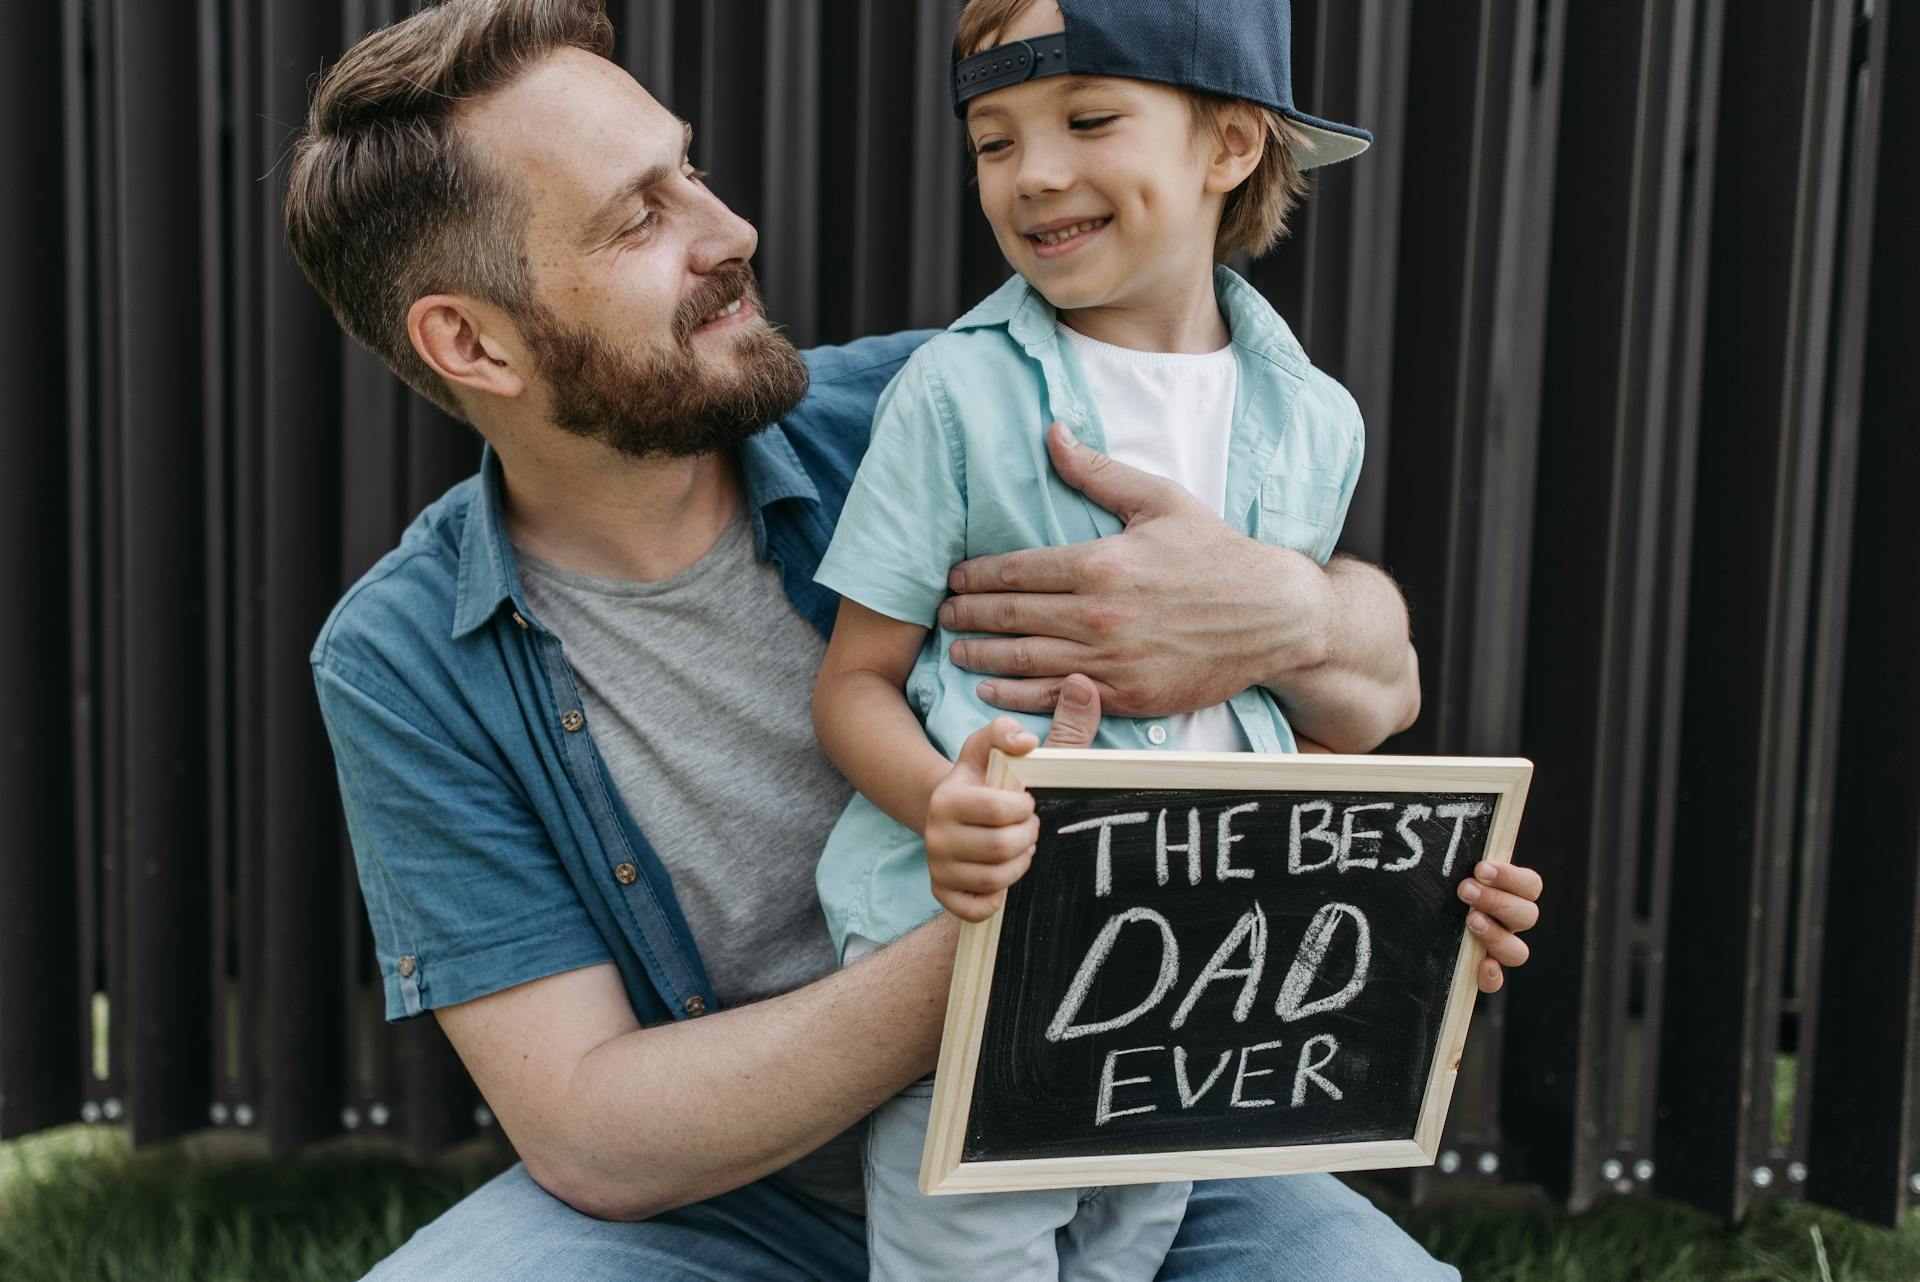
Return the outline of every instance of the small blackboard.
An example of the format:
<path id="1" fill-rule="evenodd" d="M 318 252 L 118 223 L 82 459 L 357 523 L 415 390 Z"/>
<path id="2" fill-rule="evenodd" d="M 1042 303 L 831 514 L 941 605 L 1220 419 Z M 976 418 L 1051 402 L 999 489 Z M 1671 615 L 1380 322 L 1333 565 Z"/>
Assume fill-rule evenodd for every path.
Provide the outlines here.
<path id="1" fill-rule="evenodd" d="M 1454 891 L 1479 860 L 1508 861 L 1533 767 L 1518 759 L 1301 756 L 1041 750 L 1021 759 L 995 755 L 990 780 L 1034 793 L 1042 830 L 1032 867 L 991 920 L 962 929 L 920 1183 L 934 1194 L 1420 1165 L 1433 1162 L 1465 1039 L 1482 947 L 1463 927 L 1467 910 Z"/>

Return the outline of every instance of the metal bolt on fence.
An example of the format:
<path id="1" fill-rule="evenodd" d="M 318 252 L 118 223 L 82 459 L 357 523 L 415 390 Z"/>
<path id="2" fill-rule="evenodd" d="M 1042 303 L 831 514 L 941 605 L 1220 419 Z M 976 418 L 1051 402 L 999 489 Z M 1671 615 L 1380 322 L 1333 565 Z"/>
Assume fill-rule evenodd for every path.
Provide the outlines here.
<path id="1" fill-rule="evenodd" d="M 1774 1174 L 1771 1168 L 1766 1166 L 1756 1166 L 1752 1171 L 1750 1176 L 1752 1184 L 1757 1188 L 1764 1189 L 1770 1187 L 1774 1179 Z"/>
<path id="2" fill-rule="evenodd" d="M 123 1107 L 121 1101 L 116 1098 L 109 1098 L 103 1102 L 101 1110 L 102 1116 L 106 1121 L 117 1121 L 123 1114 Z"/>
<path id="3" fill-rule="evenodd" d="M 1635 1180 L 1644 1183 L 1651 1180 L 1655 1172 L 1655 1163 L 1650 1159 L 1642 1158 L 1635 1162 L 1633 1168 L 1633 1176 Z"/>
<path id="4" fill-rule="evenodd" d="M 1439 1156 L 1437 1165 L 1442 1174 L 1451 1175 L 1457 1172 L 1461 1165 L 1461 1158 L 1459 1152 L 1452 1150 L 1445 1150 Z"/>
<path id="5" fill-rule="evenodd" d="M 1801 1184 L 1805 1182 L 1808 1176 L 1808 1168 L 1804 1162 L 1794 1161 L 1788 1164 L 1786 1168 L 1787 1179 L 1794 1184 Z"/>
<path id="6" fill-rule="evenodd" d="M 99 1104 L 93 1100 L 83 1101 L 80 1111 L 82 1121 L 89 1124 L 98 1123 L 101 1119 L 101 1112 Z"/>
<path id="7" fill-rule="evenodd" d="M 1606 1159 L 1601 1165 L 1600 1170 L 1602 1179 L 1611 1184 L 1621 1179 L 1624 1169 L 1622 1162 L 1617 1159 Z"/>
<path id="8" fill-rule="evenodd" d="M 1910 1177 L 1908 1183 L 1909 1190 L 1916 1196 L 1920 1196 L 1920 1172 L 1915 1172 Z"/>
<path id="9" fill-rule="evenodd" d="M 340 1120 L 343 1128 L 350 1130 L 358 1128 L 362 1119 L 358 1109 L 349 1105 L 341 1110 Z"/>
<path id="10" fill-rule="evenodd" d="M 222 1101 L 215 1101 L 209 1104 L 208 1113 L 209 1121 L 216 1126 L 226 1126 L 230 1120 L 230 1111 L 226 1103 Z"/>
<path id="11" fill-rule="evenodd" d="M 368 1119 L 374 1127 L 385 1127 L 391 1119 L 391 1111 L 384 1103 L 376 1102 L 368 1107 Z"/>
<path id="12" fill-rule="evenodd" d="M 486 1105 L 482 1104 L 475 1107 L 473 1114 L 473 1120 L 476 1127 L 484 1129 L 494 1125 L 494 1116 L 491 1111 Z"/>
<path id="13" fill-rule="evenodd" d="M 1480 1174 L 1487 1176 L 1491 1176 L 1497 1173 L 1500 1168 L 1500 1160 L 1497 1154 L 1491 1151 L 1481 1152 L 1477 1159 L 1476 1166 Z"/>
<path id="14" fill-rule="evenodd" d="M 234 1123 L 243 1128 L 252 1126 L 254 1121 L 254 1111 L 251 1105 L 246 1103 L 240 1103 L 234 1107 L 233 1116 Z"/>

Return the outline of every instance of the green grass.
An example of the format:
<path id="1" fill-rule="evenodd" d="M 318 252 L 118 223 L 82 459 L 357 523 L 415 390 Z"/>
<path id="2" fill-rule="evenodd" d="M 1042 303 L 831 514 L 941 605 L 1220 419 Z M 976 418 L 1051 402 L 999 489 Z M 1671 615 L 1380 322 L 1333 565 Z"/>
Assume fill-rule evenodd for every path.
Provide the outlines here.
<path id="1" fill-rule="evenodd" d="M 334 1282 L 358 1277 L 423 1223 L 504 1165 L 499 1150 L 474 1150 L 446 1163 L 424 1168 L 395 1159 L 337 1153 L 273 1163 L 226 1145 L 170 1146 L 133 1155 L 117 1129 L 73 1127 L 0 1146 L 0 1280 L 19 1282 Z M 1504 1194 L 1499 1201 L 1391 1209 L 1436 1255 L 1459 1264 L 1469 1282 L 1909 1282 L 1920 1277 L 1920 1215 L 1898 1234 L 1806 1206 L 1767 1204 L 1735 1231 L 1682 1207 L 1638 1197 L 1610 1200 L 1584 1216 L 1570 1217 L 1538 1198 Z"/>
<path id="2" fill-rule="evenodd" d="M 1427 1206 L 1397 1216 L 1433 1253 L 1458 1265 L 1469 1282 L 1909 1282 L 1920 1278 L 1920 1215 L 1897 1234 L 1824 1209 L 1789 1203 L 1764 1203 L 1737 1228 L 1727 1229 L 1709 1217 L 1677 1204 L 1637 1196 L 1610 1199 L 1580 1217 L 1571 1216 L 1544 1203 Z"/>
<path id="3" fill-rule="evenodd" d="M 420 1168 L 397 1159 L 343 1155 L 286 1162 L 168 1147 L 133 1155 L 114 1128 L 73 1127 L 0 1146 L 0 1279 L 13 1282 L 325 1282 L 357 1278 L 425 1222 L 504 1165 L 498 1157 Z"/>

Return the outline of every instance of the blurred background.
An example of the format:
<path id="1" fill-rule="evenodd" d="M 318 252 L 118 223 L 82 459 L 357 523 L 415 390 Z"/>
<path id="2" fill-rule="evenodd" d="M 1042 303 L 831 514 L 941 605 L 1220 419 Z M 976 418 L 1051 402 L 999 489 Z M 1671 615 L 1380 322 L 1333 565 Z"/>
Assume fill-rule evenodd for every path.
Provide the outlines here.
<path id="1" fill-rule="evenodd" d="M 1528 755 L 1539 767 L 1517 857 L 1548 878 L 1534 961 L 1477 1017 L 1441 1163 L 1404 1187 L 1415 1196 L 1527 1181 L 1576 1211 L 1607 1193 L 1656 1193 L 1735 1219 L 1757 1199 L 1811 1199 L 1889 1225 L 1920 1199 L 1920 297 L 1919 6 L 1912 0 L 1296 0 L 1294 70 L 1301 107 L 1375 131 L 1369 155 L 1321 172 L 1291 240 L 1247 272 L 1367 413 L 1369 459 L 1344 546 L 1394 572 L 1411 602 L 1426 708 L 1397 751 Z M 359 35 L 410 8 L 389 0 L 13 0 L 0 41 L 0 603 L 0 1138 L 83 1120 L 125 1127 L 138 1145 L 214 1128 L 248 1132 L 275 1155 L 347 1132 L 378 1133 L 424 1157 L 492 1124 L 431 1019 L 387 1028 L 305 656 L 327 609 L 428 501 L 475 468 L 479 444 L 341 335 L 284 250 L 281 164 L 316 74 Z M 766 304 L 802 346 L 952 320 L 1007 273 L 974 202 L 946 83 L 953 0 L 613 0 L 621 61 L 696 129 L 694 156 L 725 200 L 757 224 Z"/>

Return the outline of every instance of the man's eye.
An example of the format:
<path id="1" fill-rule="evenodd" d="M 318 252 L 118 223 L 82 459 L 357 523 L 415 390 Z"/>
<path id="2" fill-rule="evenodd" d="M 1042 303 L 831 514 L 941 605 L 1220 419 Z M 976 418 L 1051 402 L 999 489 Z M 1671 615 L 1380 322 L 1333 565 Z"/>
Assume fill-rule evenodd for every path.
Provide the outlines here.
<path id="1" fill-rule="evenodd" d="M 691 182 L 704 185 L 704 181 L 709 177 L 710 171 L 689 166 L 683 175 Z"/>
<path id="2" fill-rule="evenodd" d="M 621 238 L 631 238 L 639 236 L 648 230 L 658 217 L 657 212 L 649 210 L 643 217 L 625 229 L 621 234 Z"/>
<path id="3" fill-rule="evenodd" d="M 1077 119 L 1070 122 L 1070 128 L 1080 131 L 1087 131 L 1096 130 L 1117 120 L 1117 114 L 1096 117 Z"/>

